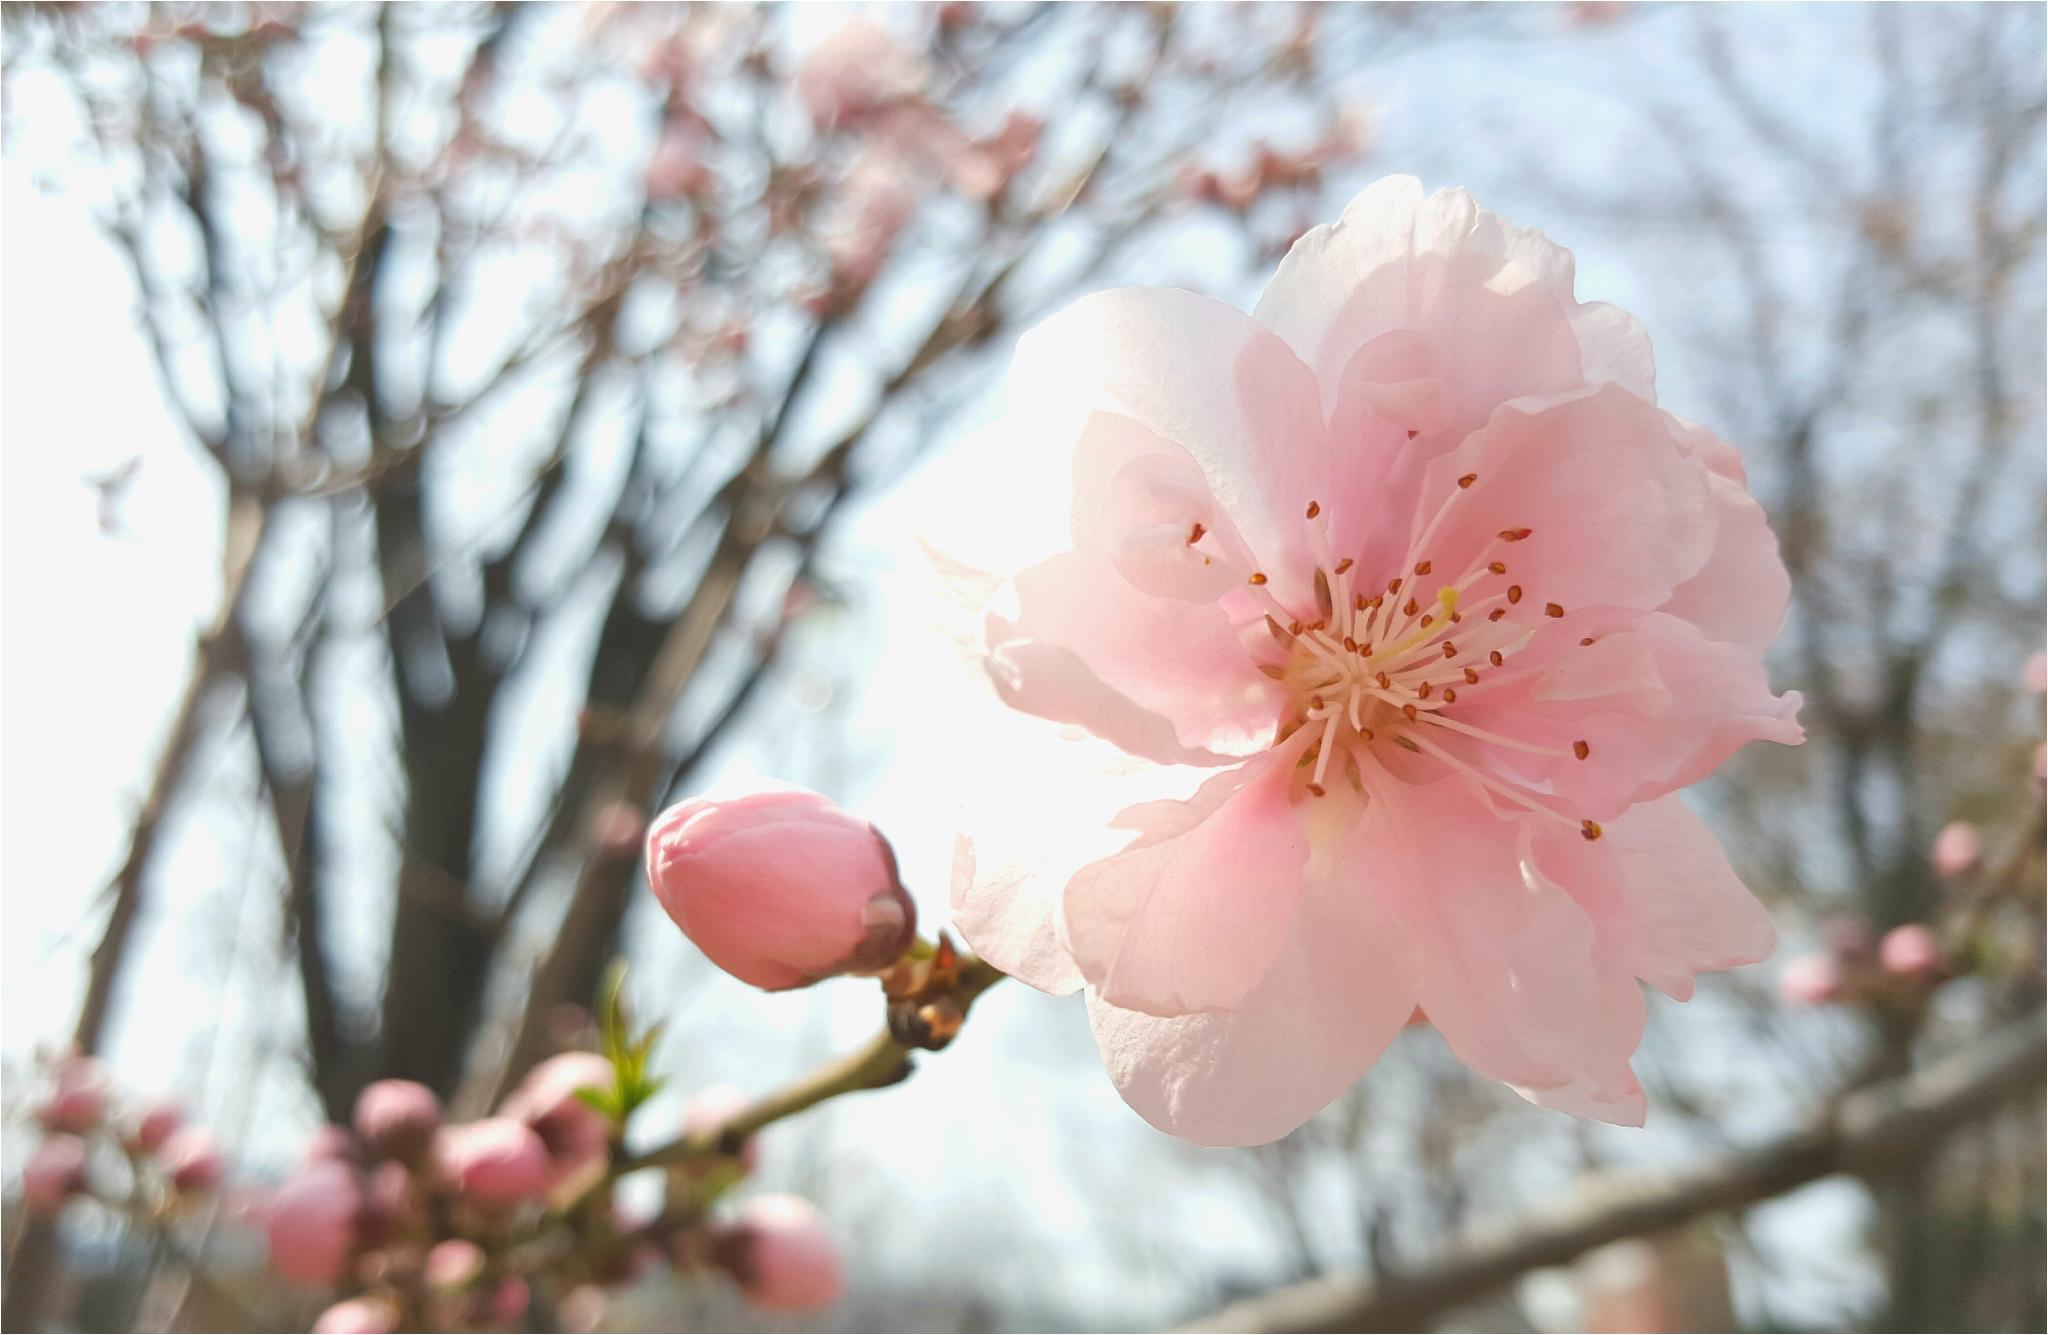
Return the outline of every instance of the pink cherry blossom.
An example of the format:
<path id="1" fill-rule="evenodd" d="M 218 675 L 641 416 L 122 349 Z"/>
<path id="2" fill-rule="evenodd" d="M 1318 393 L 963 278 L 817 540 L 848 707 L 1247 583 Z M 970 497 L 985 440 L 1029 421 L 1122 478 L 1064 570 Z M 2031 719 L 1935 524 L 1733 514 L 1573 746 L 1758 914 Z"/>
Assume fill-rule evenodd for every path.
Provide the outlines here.
<path id="1" fill-rule="evenodd" d="M 425 1150 L 440 1123 L 440 1106 L 437 1097 L 426 1086 L 407 1080 L 391 1079 L 376 1081 L 364 1088 L 356 1102 L 353 1118 L 355 1131 L 372 1154 L 379 1157 L 410 1159 Z"/>
<path id="2" fill-rule="evenodd" d="M 1073 547 L 1016 575 L 986 620 L 989 675 L 1012 707 L 1093 734 L 1153 767 L 1099 810 L 1129 842 L 1080 866 L 1052 853 L 1024 865 L 968 847 L 955 869 L 955 924 L 991 962 L 1053 992 L 1086 986 L 1097 1043 L 1124 1098 L 1159 1127 L 1207 1144 L 1250 1144 L 1285 1135 L 1368 1069 L 1418 1005 L 1466 1064 L 1548 1106 L 1619 1123 L 1641 1122 L 1644 1096 L 1629 1066 L 1645 1021 L 1640 979 L 1683 1001 L 1697 974 L 1764 959 L 1774 931 L 1707 829 L 1675 796 L 1753 738 L 1798 743 L 1797 696 L 1773 696 L 1760 659 L 1784 615 L 1790 583 L 1734 448 L 1656 406 L 1648 338 L 1624 311 L 1575 299 L 1571 253 L 1477 208 L 1468 195 L 1389 177 L 1294 245 L 1252 315 L 1182 290 L 1121 290 L 1085 297 L 1023 339 L 1012 375 L 1013 420 L 1039 445 L 1072 445 Z M 1018 814 L 1041 840 L 1066 829 L 1035 808 Z M 1171 798 L 1115 809 L 1162 786 Z"/>
<path id="3" fill-rule="evenodd" d="M 544 1141 L 529 1125 L 506 1116 L 443 1128 L 436 1136 L 434 1154 L 442 1174 L 464 1197 L 480 1205 L 502 1207 L 541 1197 L 547 1191 L 553 1167 Z"/>
<path id="4" fill-rule="evenodd" d="M 840 1253 L 822 1216 L 810 1202 L 794 1195 L 776 1194 L 754 1198 L 743 1207 L 722 1250 L 744 1296 L 756 1306 L 777 1310 L 802 1311 L 826 1306 L 837 1300 L 845 1288 Z"/>
<path id="5" fill-rule="evenodd" d="M 57 1211 L 69 1197 L 84 1188 L 87 1155 L 85 1143 L 76 1136 L 61 1133 L 45 1136 L 30 1154 L 22 1169 L 24 1201 L 33 1209 L 48 1213 Z"/>
<path id="6" fill-rule="evenodd" d="M 212 1132 L 203 1127 L 187 1126 L 178 1129 L 164 1140 L 156 1154 L 157 1160 L 178 1191 L 189 1193 L 208 1193 L 218 1185 L 224 1174 L 224 1162 L 217 1139 Z"/>
<path id="7" fill-rule="evenodd" d="M 357 1243 L 356 1221 L 363 1204 L 362 1190 L 354 1169 L 338 1160 L 328 1159 L 301 1165 L 288 1176 L 272 1198 L 265 1225 L 272 1265 L 287 1278 L 310 1286 L 336 1283 L 347 1271 Z"/>
<path id="8" fill-rule="evenodd" d="M 1939 973 L 1944 963 L 1944 955 L 1931 930 L 1925 924 L 1911 923 L 1894 928 L 1883 938 L 1879 953 L 1880 962 L 1887 971 L 1922 979 L 1930 978 Z"/>
<path id="9" fill-rule="evenodd" d="M 1787 963 L 1779 979 L 1779 994 L 1789 1004 L 1804 1007 L 1819 1006 L 1836 1000 L 1842 995 L 1846 981 L 1841 963 L 1836 956 L 1828 953 L 1814 952 L 1796 957 Z"/>
<path id="10" fill-rule="evenodd" d="M 1956 821 L 1945 825 L 1938 834 L 1932 847 L 1931 861 L 1937 876 L 1948 879 L 1957 878 L 1974 871 L 1982 862 L 1981 840 L 1976 827 L 1968 822 Z"/>
<path id="11" fill-rule="evenodd" d="M 550 1159 L 547 1189 L 551 1194 L 566 1184 L 591 1180 L 601 1173 L 609 1151 L 610 1127 L 607 1118 L 579 1097 L 579 1090 L 610 1091 L 618 1078 L 609 1061 L 595 1052 L 573 1051 L 554 1056 L 536 1066 L 505 1101 L 500 1115 L 527 1124 L 540 1136 Z"/>
<path id="12" fill-rule="evenodd" d="M 898 960 L 915 935 L 915 905 L 899 882 L 894 854 L 878 830 L 817 794 L 794 788 L 780 788 L 724 798 L 698 798 L 669 809 L 656 819 L 648 838 L 646 861 L 651 888 L 671 918 L 714 963 L 741 980 L 771 991 L 799 987 L 838 973 L 878 970 Z"/>

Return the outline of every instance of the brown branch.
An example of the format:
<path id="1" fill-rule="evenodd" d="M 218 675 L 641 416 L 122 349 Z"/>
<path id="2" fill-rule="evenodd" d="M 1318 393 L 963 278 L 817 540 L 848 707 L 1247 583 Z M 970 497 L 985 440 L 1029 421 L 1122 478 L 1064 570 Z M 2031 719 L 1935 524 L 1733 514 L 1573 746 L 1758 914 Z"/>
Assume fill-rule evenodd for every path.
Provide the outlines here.
<path id="1" fill-rule="evenodd" d="M 906 1078 L 912 1071 L 912 1053 L 922 1050 L 885 1030 L 858 1049 L 832 1061 L 794 1083 L 762 1099 L 715 1127 L 695 1131 L 630 1156 L 618 1171 L 622 1173 L 653 1166 L 668 1165 L 733 1151 L 740 1143 L 769 1124 L 795 1115 L 840 1095 L 888 1087 Z M 960 962 L 959 978 L 948 993 L 963 1017 L 982 993 L 1007 976 L 985 962 L 967 957 Z"/>
<path id="2" fill-rule="evenodd" d="M 1814 1125 L 1676 1173 L 1635 1175 L 1614 1182 L 1593 1198 L 1523 1220 L 1499 1236 L 1480 1239 L 1425 1264 L 1375 1280 L 1354 1276 L 1323 1278 L 1235 1304 L 1182 1328 L 1188 1331 L 1386 1331 L 1423 1329 L 1442 1314 L 1542 1267 L 1561 1264 L 1604 1244 L 1660 1231 L 1721 1211 L 1738 1210 L 1836 1173 L 1886 1177 L 1925 1155 L 1940 1138 L 2016 1099 L 2040 1092 L 2048 1049 L 2042 1013 L 2037 1012 L 1913 1076 L 1849 1095 Z"/>

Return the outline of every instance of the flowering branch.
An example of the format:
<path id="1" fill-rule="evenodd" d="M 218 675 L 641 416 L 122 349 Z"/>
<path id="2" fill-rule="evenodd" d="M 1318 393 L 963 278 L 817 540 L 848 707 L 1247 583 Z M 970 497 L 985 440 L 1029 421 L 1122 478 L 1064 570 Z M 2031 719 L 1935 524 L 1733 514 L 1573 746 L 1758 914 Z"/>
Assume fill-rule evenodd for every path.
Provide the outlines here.
<path id="1" fill-rule="evenodd" d="M 951 1006 L 956 1017 L 951 1028 L 926 1028 L 921 1037 L 892 1016 L 891 1025 L 864 1044 L 714 1126 L 701 1127 L 654 1148 L 629 1157 L 621 1171 L 668 1165 L 734 1152 L 748 1137 L 770 1124 L 802 1112 L 840 1095 L 889 1087 L 907 1078 L 913 1070 L 912 1052 L 939 1049 L 949 1042 L 958 1022 L 983 992 L 1007 976 L 982 960 L 966 957 L 958 959 L 955 979 L 944 987 L 943 1000 L 923 999 L 920 1006 Z"/>
<path id="2" fill-rule="evenodd" d="M 1541 1267 L 1562 1264 L 1607 1243 L 1664 1230 L 1708 1214 L 1748 1206 L 1836 1173 L 1873 1173 L 1913 1161 L 1941 1137 L 2040 1087 L 2048 1053 L 2043 1014 L 2037 1012 L 1913 1076 L 1849 1095 L 1814 1125 L 1674 1174 L 1646 1174 L 1614 1182 L 1595 1199 L 1524 1221 L 1497 1237 L 1482 1239 L 1431 1262 L 1375 1281 L 1359 1276 L 1326 1277 L 1239 1302 L 1181 1328 L 1187 1331 L 1382 1331 L 1422 1329 L 1437 1315 Z"/>

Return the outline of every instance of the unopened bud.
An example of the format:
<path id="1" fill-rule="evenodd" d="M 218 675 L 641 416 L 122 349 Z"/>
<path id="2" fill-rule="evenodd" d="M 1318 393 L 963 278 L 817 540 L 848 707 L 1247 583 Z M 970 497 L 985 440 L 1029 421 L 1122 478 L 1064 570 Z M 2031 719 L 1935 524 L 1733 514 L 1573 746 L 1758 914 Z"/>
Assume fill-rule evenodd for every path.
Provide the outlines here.
<path id="1" fill-rule="evenodd" d="M 601 1171 L 609 1152 L 610 1128 L 608 1119 L 582 1099 L 581 1091 L 609 1092 L 618 1079 L 610 1061 L 594 1053 L 578 1051 L 559 1054 L 537 1065 L 501 1106 L 500 1115 L 525 1123 L 540 1136 L 551 1162 L 547 1191 L 554 1192 L 570 1181 L 590 1179 Z"/>
<path id="2" fill-rule="evenodd" d="M 444 1128 L 436 1138 L 434 1154 L 443 1176 L 467 1199 L 485 1206 L 506 1206 L 542 1196 L 547 1191 L 551 1166 L 545 1143 L 525 1122 L 500 1117 Z"/>
<path id="3" fill-rule="evenodd" d="M 281 1184 L 271 1203 L 265 1226 L 272 1265 L 287 1278 L 310 1286 L 335 1283 L 347 1272 L 356 1244 L 356 1220 L 364 1200 L 354 1169 L 340 1161 L 329 1159 L 301 1165 Z"/>
<path id="4" fill-rule="evenodd" d="M 165 1100 L 145 1108 L 135 1120 L 130 1140 L 135 1148 L 145 1153 L 154 1152 L 185 1122 L 183 1108 L 175 1101 Z"/>
<path id="5" fill-rule="evenodd" d="M 1796 1006 L 1811 1007 L 1826 1004 L 1840 998 L 1843 986 L 1842 969 L 1834 955 L 1823 953 L 1814 953 L 1797 957 L 1788 963 L 1779 978 L 1779 995 L 1788 1003 Z"/>
<path id="6" fill-rule="evenodd" d="M 389 1079 L 372 1083 L 364 1089 L 356 1102 L 353 1119 L 356 1133 L 372 1157 L 405 1160 L 415 1159 L 426 1150 L 440 1124 L 440 1103 L 430 1088 L 409 1080 Z"/>
<path id="7" fill-rule="evenodd" d="M 823 797 L 800 789 L 781 789 L 725 799 L 696 799 L 664 811 L 650 830 L 646 857 L 650 886 L 672 919 L 712 962 L 741 980 L 770 991 L 800 987 L 840 973 L 880 971 L 899 959 L 915 937 L 915 905 L 899 882 L 893 850 L 873 826 L 845 812 Z"/>
<path id="8" fill-rule="evenodd" d="M 1944 964 L 1944 955 L 1932 932 L 1924 924 L 1912 923 L 1895 928 L 1885 936 L 1880 947 L 1880 962 L 1887 971 L 1923 980 L 1931 979 L 1940 972 Z"/>
<path id="9" fill-rule="evenodd" d="M 797 1196 L 777 1194 L 755 1198 L 743 1208 L 730 1233 L 721 1241 L 720 1254 L 748 1301 L 762 1308 L 796 1311 L 824 1307 L 836 1301 L 844 1290 L 843 1268 L 839 1252 L 822 1216 L 810 1202 Z"/>
<path id="10" fill-rule="evenodd" d="M 474 1281 L 483 1271 L 485 1260 L 484 1252 L 475 1243 L 460 1238 L 441 1241 L 428 1251 L 423 1264 L 423 1276 L 428 1288 L 443 1290 L 462 1288 Z"/>
<path id="11" fill-rule="evenodd" d="M 104 1117 L 109 1101 L 111 1082 L 105 1067 L 94 1058 L 74 1055 L 60 1061 L 54 1073 L 54 1089 L 37 1114 L 47 1130 L 76 1134 L 92 1130 Z"/>
<path id="12" fill-rule="evenodd" d="M 85 1188 L 86 1146 L 77 1136 L 59 1133 L 45 1137 L 32 1152 L 22 1168 L 24 1200 L 31 1209 L 49 1213 L 57 1211 L 70 1196 Z"/>
<path id="13" fill-rule="evenodd" d="M 214 1135 L 204 1127 L 188 1126 L 179 1129 L 166 1138 L 158 1151 L 157 1159 L 178 1192 L 190 1194 L 210 1192 L 219 1184 L 224 1172 L 222 1156 Z"/>
<path id="14" fill-rule="evenodd" d="M 1931 860 L 1936 874 L 1945 879 L 1958 878 L 1976 870 L 1982 863 L 1981 839 L 1975 826 L 1967 822 L 1955 821 L 1944 826 L 1938 834 L 1932 847 Z"/>

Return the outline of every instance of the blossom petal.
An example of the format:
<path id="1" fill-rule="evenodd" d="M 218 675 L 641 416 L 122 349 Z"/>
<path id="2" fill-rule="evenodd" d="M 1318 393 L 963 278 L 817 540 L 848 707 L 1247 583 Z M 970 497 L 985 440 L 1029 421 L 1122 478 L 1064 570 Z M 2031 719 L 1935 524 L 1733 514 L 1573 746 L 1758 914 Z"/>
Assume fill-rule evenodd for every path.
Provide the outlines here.
<path id="1" fill-rule="evenodd" d="M 1234 1008 L 1267 976 L 1290 942 L 1309 854 L 1308 833 L 1288 793 L 1299 746 L 1285 746 L 1209 781 L 1188 804 L 1155 803 L 1125 816 L 1146 818 L 1153 827 L 1123 852 L 1082 868 L 1068 885 L 1063 904 L 1063 922 L 1074 959 L 1097 993 L 1110 1005 L 1165 1016 Z"/>
<path id="2" fill-rule="evenodd" d="M 1277 685 L 1259 674 L 1228 616 L 1217 606 L 1147 595 L 1132 587 L 1109 558 L 1094 551 L 1072 550 L 1019 573 L 1013 581 L 1019 611 L 1014 623 L 992 622 L 991 642 L 1020 672 L 1020 692 L 1031 688 L 1030 671 L 1056 669 L 1051 660 L 1022 652 L 1023 642 L 1066 649 L 1104 686 L 1141 709 L 1170 721 L 1182 747 L 1242 754 L 1269 742 L 1278 713 Z M 1079 689 L 1068 683 L 1059 693 L 1070 698 Z"/>
<path id="3" fill-rule="evenodd" d="M 1280 334 L 1313 369 L 1330 407 L 1343 370 L 1360 349 L 1394 329 L 1429 334 L 1446 355 L 1438 372 L 1458 410 L 1449 424 L 1458 435 L 1476 428 L 1503 400 L 1579 389 L 1585 380 L 1570 291 L 1569 253 L 1545 243 L 1540 251 L 1525 240 L 1538 235 L 1508 228 L 1459 189 L 1426 196 L 1415 178 L 1395 175 L 1375 183 L 1353 200 L 1337 223 L 1312 229 L 1290 249 L 1254 311 L 1257 318 Z M 1554 265 L 1556 255 L 1564 256 L 1563 292 L 1525 265 L 1538 261 Z M 1588 332 L 1605 342 L 1619 330 L 1611 317 L 1595 317 Z M 1601 353 L 1602 364 L 1629 362 L 1631 357 Z"/>
<path id="4" fill-rule="evenodd" d="M 1739 482 L 1717 475 L 1710 479 L 1710 497 L 1715 526 L 1712 552 L 1703 568 L 1676 588 L 1659 610 L 1697 625 L 1707 639 L 1731 643 L 1759 656 L 1775 640 L 1784 620 L 1792 587 L 1764 510 Z"/>
<path id="5" fill-rule="evenodd" d="M 1550 601 L 1569 609 L 1592 605 L 1647 609 L 1657 607 L 1707 563 L 1713 534 L 1706 468 L 1678 443 L 1676 419 L 1620 388 L 1605 386 L 1573 394 L 1504 404 L 1483 429 L 1431 465 L 1414 527 L 1419 540 L 1444 501 L 1450 504 L 1426 551 L 1450 575 L 1494 550 L 1506 557 L 1512 580 L 1523 587 L 1535 607 Z M 1503 550 L 1495 535 L 1525 528 L 1531 533 Z"/>
<path id="6" fill-rule="evenodd" d="M 1545 1089 L 1575 1084 L 1584 1075 L 1609 1094 L 1625 1083 L 1628 1060 L 1640 1040 L 1643 999 L 1634 979 L 1599 949 L 1593 922 L 1568 892 L 1535 870 L 1524 823 L 1500 817 L 1459 779 L 1411 787 L 1380 773 L 1367 781 L 1374 797 L 1364 821 L 1375 864 L 1413 933 L 1420 960 L 1420 1006 L 1458 1057 L 1481 1074 L 1518 1086 Z"/>
<path id="7" fill-rule="evenodd" d="M 1362 853 L 1354 840 L 1328 877 L 1311 880 L 1285 953 L 1264 980 L 1232 1011 L 1162 1018 L 1116 1007 L 1091 994 L 1089 1016 L 1106 1067 L 1125 1101 L 1160 1130 L 1206 1145 L 1237 1146 L 1266 1143 L 1292 1131 L 1344 1092 L 1381 1054 L 1410 1016 L 1416 995 L 1414 955 L 1399 921 L 1354 881 Z"/>
<path id="8" fill-rule="evenodd" d="M 1696 625 L 1661 613 L 1633 616 L 1593 614 L 1556 621 L 1527 652 L 1531 658 L 1552 660 L 1540 674 L 1460 710 L 1463 722 L 1549 750 L 1548 756 L 1504 748 L 1493 754 L 1497 765 L 1559 794 L 1587 816 L 1606 821 L 1636 805 L 1699 781 L 1751 740 L 1767 740 L 1793 746 L 1804 738 L 1796 717 L 1802 702 L 1797 692 L 1774 696 L 1762 664 L 1750 650 L 1706 639 Z M 1586 743 L 1586 758 L 1576 755 L 1578 743 Z"/>
<path id="9" fill-rule="evenodd" d="M 1581 903 L 1632 974 L 1683 1002 L 1693 994 L 1695 975 L 1763 961 L 1775 950 L 1776 934 L 1768 913 L 1735 874 L 1712 831 L 1674 795 L 1639 805 L 1606 826 L 1603 838 L 1591 843 L 1568 836 L 1541 844 L 1537 861 Z"/>
<path id="10" fill-rule="evenodd" d="M 1087 418 L 1075 451 L 1073 526 L 1076 547 L 1102 552 L 1134 588 L 1152 596 L 1211 603 L 1244 586 L 1255 564 L 1228 513 L 1211 492 L 1205 475 L 1189 453 L 1129 418 L 1097 411 Z"/>
<path id="11" fill-rule="evenodd" d="M 1019 865 L 985 872 L 978 861 L 973 841 L 965 834 L 956 835 L 952 873 L 952 917 L 954 926 L 984 960 L 1031 986 L 1058 996 L 1078 990 L 1084 981 L 1057 932 L 1058 883 L 1033 875 L 1034 868 Z"/>
<path id="12" fill-rule="evenodd" d="M 1232 305 L 1176 289 L 1118 289 L 1084 296 L 1020 339 L 1009 388 L 1013 412 L 1033 419 L 1054 439 L 1074 439 L 1090 412 L 1110 412 L 1133 420 L 1163 440 L 1186 449 L 1258 561 L 1281 577 L 1305 579 L 1310 555 L 1302 510 L 1316 495 L 1324 466 L 1323 419 L 1313 376 L 1283 341 Z"/>

